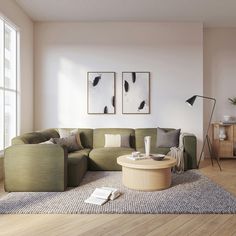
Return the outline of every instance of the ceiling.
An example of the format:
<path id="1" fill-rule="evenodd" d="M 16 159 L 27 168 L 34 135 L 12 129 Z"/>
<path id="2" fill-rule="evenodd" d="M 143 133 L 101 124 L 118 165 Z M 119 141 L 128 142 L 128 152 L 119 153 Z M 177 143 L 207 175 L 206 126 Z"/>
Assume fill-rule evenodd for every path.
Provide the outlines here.
<path id="1" fill-rule="evenodd" d="M 35 21 L 147 21 L 170 22 L 203 22 L 205 27 L 236 27 L 236 0 L 15 0 L 26 13 Z"/>

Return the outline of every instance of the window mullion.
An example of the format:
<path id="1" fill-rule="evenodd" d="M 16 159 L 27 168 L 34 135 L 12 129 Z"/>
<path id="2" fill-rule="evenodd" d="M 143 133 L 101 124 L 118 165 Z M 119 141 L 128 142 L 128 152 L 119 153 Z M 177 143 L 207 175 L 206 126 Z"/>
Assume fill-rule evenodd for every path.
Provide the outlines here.
<path id="1" fill-rule="evenodd" d="M 16 120 L 15 118 L 16 125 L 16 129 L 15 132 L 17 136 L 18 134 L 18 92 L 17 94 L 18 88 L 18 80 L 17 82 L 18 78 L 18 52 L 17 37 L 18 33 L 16 32 L 15 38 L 16 37 L 15 41 L 16 45 L 16 64 L 15 62 L 16 69 L 15 67 L 16 71 L 15 75 L 16 87 L 15 86 L 16 94 L 15 100 L 16 104 L 16 118 L 15 116 Z"/>
<path id="2" fill-rule="evenodd" d="M 3 89 L 4 87 L 3 96 L 3 147 L 5 150 L 5 21 L 3 24 Z"/>

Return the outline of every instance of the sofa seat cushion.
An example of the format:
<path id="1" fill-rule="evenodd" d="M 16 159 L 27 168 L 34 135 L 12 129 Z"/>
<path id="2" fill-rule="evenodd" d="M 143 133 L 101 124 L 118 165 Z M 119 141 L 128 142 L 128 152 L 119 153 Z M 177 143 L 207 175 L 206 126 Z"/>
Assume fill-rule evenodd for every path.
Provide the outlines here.
<path id="1" fill-rule="evenodd" d="M 109 171 L 120 170 L 123 168 L 118 164 L 117 163 L 117 158 L 122 155 L 132 154 L 131 153 L 136 150 L 132 148 L 110 147 L 112 148 L 96 148 L 92 150 L 89 154 L 89 169 L 92 170 L 107 170 Z"/>
<path id="2" fill-rule="evenodd" d="M 90 151 L 90 149 L 84 149 L 79 151 L 73 152 L 68 154 L 68 187 L 74 187 L 78 186 L 81 181 L 87 170 L 87 165 L 88 155 Z"/>

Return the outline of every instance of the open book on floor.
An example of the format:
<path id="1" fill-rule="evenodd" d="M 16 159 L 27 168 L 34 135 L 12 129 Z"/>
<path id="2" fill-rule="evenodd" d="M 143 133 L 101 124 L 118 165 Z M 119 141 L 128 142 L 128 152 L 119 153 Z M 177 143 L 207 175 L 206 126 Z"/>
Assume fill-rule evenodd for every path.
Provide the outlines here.
<path id="1" fill-rule="evenodd" d="M 102 205 L 108 201 L 109 200 L 113 200 L 120 196 L 120 191 L 118 189 L 109 187 L 102 187 L 100 188 L 96 188 L 89 198 L 85 200 L 85 203 L 95 204 L 98 205 Z"/>

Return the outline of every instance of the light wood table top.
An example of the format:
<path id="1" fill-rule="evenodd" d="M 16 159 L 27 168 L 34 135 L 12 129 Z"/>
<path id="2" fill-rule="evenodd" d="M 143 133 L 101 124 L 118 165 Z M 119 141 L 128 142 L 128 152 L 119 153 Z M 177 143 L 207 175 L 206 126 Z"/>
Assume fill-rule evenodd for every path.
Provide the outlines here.
<path id="1" fill-rule="evenodd" d="M 117 163 L 125 167 L 133 168 L 138 169 L 163 169 L 172 167 L 176 165 L 176 159 L 173 158 L 169 156 L 165 156 L 165 158 L 164 159 L 160 161 L 156 161 L 150 158 L 149 159 L 135 160 L 128 159 L 127 157 L 131 155 L 124 155 L 117 158 Z"/>

